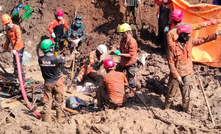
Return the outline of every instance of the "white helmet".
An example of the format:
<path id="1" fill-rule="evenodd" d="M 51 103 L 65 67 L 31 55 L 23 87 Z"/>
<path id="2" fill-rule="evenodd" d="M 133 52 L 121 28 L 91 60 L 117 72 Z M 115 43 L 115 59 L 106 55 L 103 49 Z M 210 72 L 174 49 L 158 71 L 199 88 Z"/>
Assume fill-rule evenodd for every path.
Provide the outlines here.
<path id="1" fill-rule="evenodd" d="M 102 55 L 107 53 L 107 49 L 106 45 L 102 44 L 100 44 L 97 48 L 97 49 Z"/>

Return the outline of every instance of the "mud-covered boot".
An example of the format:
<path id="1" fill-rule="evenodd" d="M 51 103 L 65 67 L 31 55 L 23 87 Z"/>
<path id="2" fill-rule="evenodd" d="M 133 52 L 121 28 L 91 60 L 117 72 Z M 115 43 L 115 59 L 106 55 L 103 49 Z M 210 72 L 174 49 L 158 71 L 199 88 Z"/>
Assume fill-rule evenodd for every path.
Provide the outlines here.
<path id="1" fill-rule="evenodd" d="M 56 117 L 58 120 L 59 122 L 62 118 L 62 111 L 56 111 Z"/>
<path id="2" fill-rule="evenodd" d="M 189 112 L 189 100 L 187 99 L 183 100 L 182 101 L 182 111 L 187 112 L 185 113 Z"/>
<path id="3" fill-rule="evenodd" d="M 172 105 L 172 102 L 170 102 L 166 100 L 165 103 L 165 109 L 169 109 Z"/>
<path id="4" fill-rule="evenodd" d="M 47 113 L 46 113 L 43 118 L 43 121 L 46 122 L 50 123 L 51 125 L 52 121 L 51 118 L 51 114 Z"/>

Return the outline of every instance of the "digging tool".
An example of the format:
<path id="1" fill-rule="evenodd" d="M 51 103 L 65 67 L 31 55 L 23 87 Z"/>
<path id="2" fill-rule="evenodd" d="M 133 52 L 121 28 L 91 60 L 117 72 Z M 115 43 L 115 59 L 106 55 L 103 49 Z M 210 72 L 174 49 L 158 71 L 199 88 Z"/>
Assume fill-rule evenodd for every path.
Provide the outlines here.
<path id="1" fill-rule="evenodd" d="M 138 94 L 134 89 L 133 91 L 133 87 L 132 89 L 129 85 L 125 84 L 124 85 L 130 89 L 130 90 L 134 92 L 134 93 L 141 101 L 146 108 L 149 109 L 149 108 L 145 102 Z"/>
<path id="2" fill-rule="evenodd" d="M 72 65 L 71 77 L 71 81 L 72 80 L 74 76 L 74 72 L 75 60 L 75 56 L 76 46 L 74 46 L 73 54 L 74 54 Z"/>
<path id="3" fill-rule="evenodd" d="M 194 76 L 197 78 L 198 78 L 198 82 L 200 86 L 201 91 L 202 90 L 205 101 L 206 101 L 207 107 L 209 111 L 210 116 L 214 127 L 216 126 L 212 113 L 210 107 L 208 100 L 203 87 L 201 79 L 200 80 L 199 73 L 198 76 Z"/>

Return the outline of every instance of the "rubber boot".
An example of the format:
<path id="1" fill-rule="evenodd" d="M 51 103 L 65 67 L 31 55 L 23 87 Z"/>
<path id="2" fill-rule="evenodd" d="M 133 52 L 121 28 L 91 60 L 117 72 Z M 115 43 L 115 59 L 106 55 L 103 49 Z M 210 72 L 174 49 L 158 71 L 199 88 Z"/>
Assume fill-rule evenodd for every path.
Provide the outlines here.
<path id="1" fill-rule="evenodd" d="M 165 103 L 165 109 L 169 109 L 171 106 L 172 104 L 173 103 L 166 100 Z"/>
<path id="2" fill-rule="evenodd" d="M 46 113 L 43 118 L 43 121 L 46 122 L 50 123 L 51 125 L 52 121 L 51 118 L 51 114 L 47 113 Z"/>
<path id="3" fill-rule="evenodd" d="M 182 111 L 183 111 L 187 113 L 189 110 L 189 100 L 187 99 L 183 100 L 182 101 Z"/>
<path id="4" fill-rule="evenodd" d="M 56 111 L 56 117 L 58 120 L 60 122 L 62 118 L 62 111 Z"/>

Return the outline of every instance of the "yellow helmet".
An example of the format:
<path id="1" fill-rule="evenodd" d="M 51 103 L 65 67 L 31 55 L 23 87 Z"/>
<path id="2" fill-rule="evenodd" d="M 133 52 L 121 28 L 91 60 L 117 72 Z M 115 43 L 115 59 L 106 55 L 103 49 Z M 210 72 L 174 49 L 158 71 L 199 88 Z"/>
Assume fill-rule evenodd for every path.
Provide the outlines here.
<path id="1" fill-rule="evenodd" d="M 129 24 L 125 23 L 121 25 L 120 24 L 120 28 L 119 26 L 118 32 L 124 32 L 132 30 Z"/>

